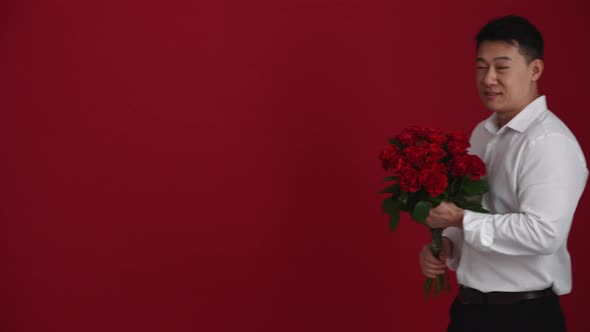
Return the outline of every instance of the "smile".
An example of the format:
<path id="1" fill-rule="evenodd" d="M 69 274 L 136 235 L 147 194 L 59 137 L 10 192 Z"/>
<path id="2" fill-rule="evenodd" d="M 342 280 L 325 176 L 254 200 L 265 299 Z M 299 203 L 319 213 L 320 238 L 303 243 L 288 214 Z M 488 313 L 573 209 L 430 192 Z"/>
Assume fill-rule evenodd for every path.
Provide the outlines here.
<path id="1" fill-rule="evenodd" d="M 498 92 L 485 92 L 484 94 L 487 98 L 488 100 L 493 99 L 494 99 L 502 94 Z"/>

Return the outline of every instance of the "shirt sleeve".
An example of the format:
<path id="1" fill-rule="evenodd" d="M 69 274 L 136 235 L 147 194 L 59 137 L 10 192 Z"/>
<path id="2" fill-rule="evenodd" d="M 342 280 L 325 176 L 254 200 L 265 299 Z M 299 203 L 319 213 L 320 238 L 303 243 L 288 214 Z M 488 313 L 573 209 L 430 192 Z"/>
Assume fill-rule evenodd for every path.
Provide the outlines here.
<path id="1" fill-rule="evenodd" d="M 588 177 L 588 172 L 583 155 L 577 143 L 566 136 L 559 134 L 550 134 L 536 139 L 527 145 L 523 150 L 520 165 L 515 165 L 517 181 L 517 195 L 521 212 L 505 214 L 487 214 L 465 211 L 463 222 L 464 241 L 479 251 L 492 252 L 508 255 L 548 255 L 554 253 L 565 244 L 571 225 L 574 213 Z"/>
<path id="2" fill-rule="evenodd" d="M 461 253 L 461 248 L 463 244 L 463 232 L 460 228 L 454 227 L 449 227 L 444 229 L 442 235 L 446 237 L 453 243 L 452 256 L 453 257 L 447 258 L 446 264 L 451 270 L 456 271 L 458 267 L 460 261 Z"/>

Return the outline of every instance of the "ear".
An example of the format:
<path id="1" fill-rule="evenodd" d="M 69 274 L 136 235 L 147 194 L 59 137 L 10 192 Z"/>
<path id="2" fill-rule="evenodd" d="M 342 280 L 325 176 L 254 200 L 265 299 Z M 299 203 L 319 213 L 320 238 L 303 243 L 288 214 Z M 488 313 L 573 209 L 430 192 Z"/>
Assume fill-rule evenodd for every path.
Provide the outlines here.
<path id="1" fill-rule="evenodd" d="M 543 60 L 539 59 L 535 59 L 529 64 L 531 79 L 533 81 L 538 81 L 542 75 L 544 68 L 544 64 Z"/>

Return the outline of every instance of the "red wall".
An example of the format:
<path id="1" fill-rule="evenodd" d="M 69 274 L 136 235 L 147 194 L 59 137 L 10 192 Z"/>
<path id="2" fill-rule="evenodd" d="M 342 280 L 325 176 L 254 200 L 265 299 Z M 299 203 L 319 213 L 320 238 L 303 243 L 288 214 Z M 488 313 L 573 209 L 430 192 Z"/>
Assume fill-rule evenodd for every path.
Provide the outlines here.
<path id="1" fill-rule="evenodd" d="M 404 218 L 396 233 L 390 233 L 377 196 L 384 175 L 376 157 L 389 136 L 408 125 L 416 124 L 468 131 L 488 114 L 476 97 L 473 36 L 488 19 L 513 12 L 526 16 L 539 26 L 546 38 L 546 70 L 541 87 L 552 110 L 567 122 L 589 157 L 588 106 L 588 3 L 581 0 L 544 6 L 540 1 L 387 1 L 383 0 L 229 1 L 60 1 L 2 0 L 0 8 L 0 330 L 5 331 L 427 331 L 444 331 L 451 295 L 425 300 L 421 290 L 423 280 L 418 267 L 418 251 L 429 238 L 426 230 Z M 588 232 L 589 196 L 582 197 L 569 241 L 574 267 L 574 293 L 562 298 L 570 331 L 583 331 L 590 302 Z"/>

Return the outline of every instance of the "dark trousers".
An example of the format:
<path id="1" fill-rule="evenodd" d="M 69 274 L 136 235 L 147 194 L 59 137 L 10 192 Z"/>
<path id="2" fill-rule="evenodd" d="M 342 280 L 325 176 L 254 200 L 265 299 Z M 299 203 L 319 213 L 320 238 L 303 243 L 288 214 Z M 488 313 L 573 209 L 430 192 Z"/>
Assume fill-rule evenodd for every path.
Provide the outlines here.
<path id="1" fill-rule="evenodd" d="M 513 304 L 462 304 L 457 297 L 453 303 L 450 310 L 450 322 L 447 332 L 509 332 L 513 331 L 524 332 L 532 331 L 565 332 L 565 319 L 559 301 L 559 297 L 555 295 L 537 299 L 521 301 Z"/>

